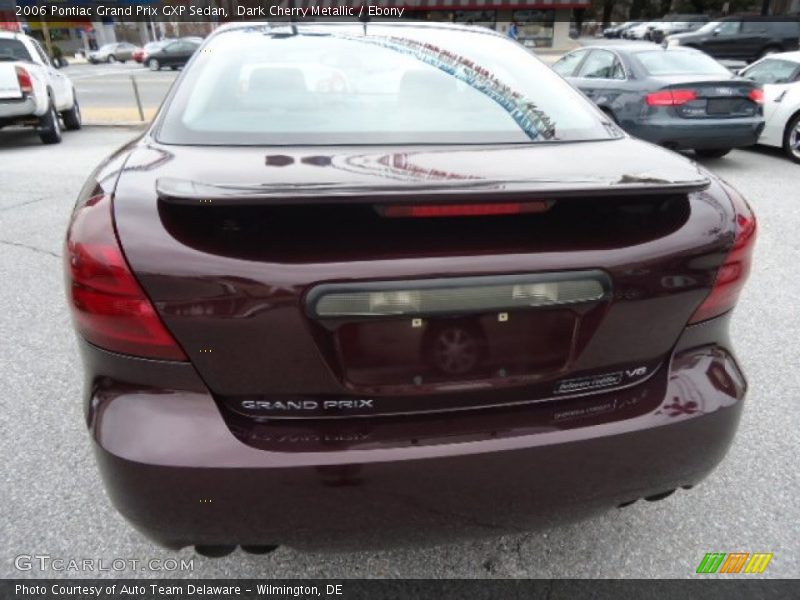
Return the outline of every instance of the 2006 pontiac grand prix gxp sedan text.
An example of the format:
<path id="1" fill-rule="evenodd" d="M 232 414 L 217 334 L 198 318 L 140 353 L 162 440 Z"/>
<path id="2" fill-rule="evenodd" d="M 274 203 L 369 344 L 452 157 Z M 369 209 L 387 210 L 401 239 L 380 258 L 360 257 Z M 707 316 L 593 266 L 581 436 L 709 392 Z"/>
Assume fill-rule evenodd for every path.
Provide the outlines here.
<path id="1" fill-rule="evenodd" d="M 375 547 L 517 531 L 689 488 L 705 477 L 725 455 L 740 418 L 746 385 L 728 339 L 728 319 L 749 271 L 756 227 L 753 213 L 738 192 L 693 162 L 662 148 L 630 138 L 580 94 L 518 45 L 490 31 L 442 25 L 329 23 L 270 25 L 237 24 L 218 29 L 183 72 L 149 131 L 98 166 L 80 194 L 67 235 L 67 288 L 86 372 L 86 415 L 105 482 L 116 507 L 141 533 L 170 548 L 193 545 L 206 554 L 223 554 L 238 544 L 257 552 L 281 543 L 299 547 Z"/>

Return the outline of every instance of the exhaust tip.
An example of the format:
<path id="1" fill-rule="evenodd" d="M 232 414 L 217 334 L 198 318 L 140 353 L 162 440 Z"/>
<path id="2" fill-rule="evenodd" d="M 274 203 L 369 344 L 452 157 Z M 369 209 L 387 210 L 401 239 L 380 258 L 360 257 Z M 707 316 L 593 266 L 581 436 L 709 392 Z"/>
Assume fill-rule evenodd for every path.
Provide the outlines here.
<path id="1" fill-rule="evenodd" d="M 263 555 L 271 553 L 275 551 L 279 546 L 277 545 L 242 545 L 241 548 L 244 552 L 251 554 L 258 555 Z"/>
<path id="2" fill-rule="evenodd" d="M 649 502 L 654 502 L 665 499 L 673 494 L 678 490 L 674 489 L 644 497 L 644 501 L 645 500 Z M 631 505 L 637 502 L 638 498 L 629 501 L 625 501 L 617 505 L 617 508 L 623 508 Z M 694 486 L 691 484 L 681 485 L 681 489 L 688 490 L 692 489 Z"/>
<path id="3" fill-rule="evenodd" d="M 650 502 L 655 502 L 666 498 L 672 495 L 676 490 L 672 488 L 672 490 L 667 491 L 657 494 L 645 497 L 645 501 L 646 500 Z"/>
<path id="4" fill-rule="evenodd" d="M 234 552 L 237 547 L 234 545 L 195 545 L 195 552 L 200 555 L 209 558 L 220 558 L 228 555 Z"/>

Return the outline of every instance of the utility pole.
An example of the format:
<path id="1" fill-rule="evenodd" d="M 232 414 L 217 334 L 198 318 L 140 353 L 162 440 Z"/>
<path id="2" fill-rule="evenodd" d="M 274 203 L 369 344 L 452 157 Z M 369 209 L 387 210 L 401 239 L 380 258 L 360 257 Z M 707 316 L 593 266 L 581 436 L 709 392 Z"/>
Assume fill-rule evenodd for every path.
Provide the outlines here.
<path id="1" fill-rule="evenodd" d="M 44 36 L 44 41 L 48 55 L 53 59 L 53 52 L 52 43 L 49 30 L 47 23 L 44 19 L 41 19 L 43 38 Z"/>

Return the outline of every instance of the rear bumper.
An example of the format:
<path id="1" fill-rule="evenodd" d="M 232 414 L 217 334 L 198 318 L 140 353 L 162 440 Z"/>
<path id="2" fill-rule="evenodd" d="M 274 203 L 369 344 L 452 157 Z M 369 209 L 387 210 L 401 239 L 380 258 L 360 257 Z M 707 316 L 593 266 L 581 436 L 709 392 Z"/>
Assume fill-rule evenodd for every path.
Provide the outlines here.
<path id="1" fill-rule="evenodd" d="M 648 381 L 628 390 L 595 395 L 573 410 L 565 400 L 512 409 L 475 411 L 432 419 L 349 419 L 347 423 L 255 424 L 243 435 L 240 426 L 234 434 L 212 398 L 193 377 L 188 364 L 172 376 L 175 383 L 184 378 L 181 391 L 115 382 L 114 366 L 94 382 L 87 418 L 96 443 L 96 455 L 108 490 L 116 507 L 135 527 L 160 544 L 174 548 L 195 544 L 284 544 L 303 548 L 348 547 L 360 548 L 437 542 L 462 537 L 512 533 L 572 520 L 628 502 L 698 483 L 723 459 L 738 425 L 746 386 L 735 360 L 723 345 L 703 343 L 725 326 L 725 318 L 687 330 L 671 362 Z M 83 344 L 85 364 L 96 373 L 108 354 Z M 163 380 L 172 365 L 146 368 L 152 383 Z M 133 364 L 130 373 L 145 372 Z"/>
<path id="2" fill-rule="evenodd" d="M 37 107 L 34 98 L 29 96 L 19 100 L 4 100 L 0 99 L 0 119 L 15 119 L 25 117 L 30 117 L 34 119 Z"/>
<path id="3" fill-rule="evenodd" d="M 754 145 L 764 127 L 764 121 L 762 117 L 746 119 L 707 119 L 697 120 L 673 118 L 658 120 L 648 120 L 636 121 L 625 125 L 626 130 L 632 135 L 650 142 L 676 149 L 711 149 L 744 147 Z"/>

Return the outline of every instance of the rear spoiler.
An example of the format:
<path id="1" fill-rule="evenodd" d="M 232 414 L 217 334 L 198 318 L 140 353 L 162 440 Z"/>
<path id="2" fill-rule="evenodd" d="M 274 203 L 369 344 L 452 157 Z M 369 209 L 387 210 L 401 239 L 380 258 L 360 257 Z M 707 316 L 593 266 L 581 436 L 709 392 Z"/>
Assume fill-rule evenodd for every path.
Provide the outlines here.
<path id="1" fill-rule="evenodd" d="M 331 182 L 305 183 L 276 183 L 245 185 L 239 184 L 207 183 L 169 177 L 159 178 L 155 184 L 159 198 L 166 203 L 189 205 L 218 203 L 230 206 L 303 204 L 387 204 L 412 202 L 422 195 L 429 199 L 432 195 L 440 202 L 463 202 L 472 194 L 481 194 L 481 202 L 506 202 L 516 200 L 530 200 L 532 193 L 538 199 L 551 199 L 569 197 L 646 196 L 680 195 L 705 190 L 710 184 L 709 179 L 702 177 L 695 180 L 682 180 L 675 182 L 648 176 L 626 175 L 616 181 L 593 180 L 559 181 L 536 179 L 495 181 L 486 179 L 450 180 L 441 183 L 425 182 L 419 184 L 385 185 L 356 185 Z M 488 192 L 494 193 L 489 200 L 484 194 Z"/>

